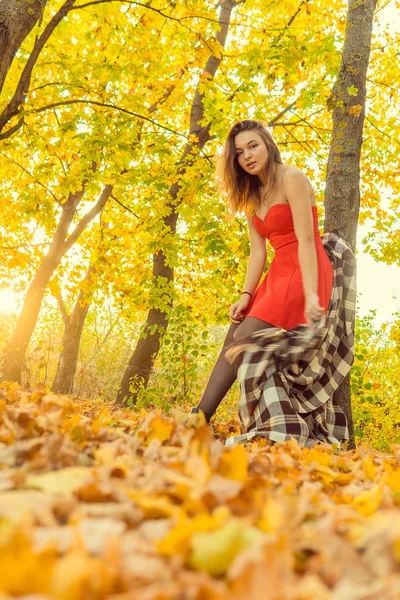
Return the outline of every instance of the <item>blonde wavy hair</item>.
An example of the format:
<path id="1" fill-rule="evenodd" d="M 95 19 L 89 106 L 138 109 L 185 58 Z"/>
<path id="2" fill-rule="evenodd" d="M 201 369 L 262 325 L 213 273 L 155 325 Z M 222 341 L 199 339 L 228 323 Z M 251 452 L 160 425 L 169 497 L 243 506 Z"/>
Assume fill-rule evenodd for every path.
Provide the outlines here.
<path id="1" fill-rule="evenodd" d="M 277 164 L 282 164 L 280 152 L 276 143 L 267 128 L 267 123 L 261 120 L 243 120 L 234 124 L 229 131 L 221 153 L 217 159 L 215 178 L 215 183 L 219 192 L 227 197 L 231 218 L 239 212 L 243 212 L 247 215 L 254 215 L 261 206 L 262 201 L 261 192 L 261 181 L 257 176 L 246 173 L 239 164 L 235 146 L 235 136 L 242 132 L 254 130 L 266 144 L 268 151 L 268 158 L 264 168 L 264 174 L 268 182 L 267 186 L 266 195 L 270 193 L 275 181 Z"/>

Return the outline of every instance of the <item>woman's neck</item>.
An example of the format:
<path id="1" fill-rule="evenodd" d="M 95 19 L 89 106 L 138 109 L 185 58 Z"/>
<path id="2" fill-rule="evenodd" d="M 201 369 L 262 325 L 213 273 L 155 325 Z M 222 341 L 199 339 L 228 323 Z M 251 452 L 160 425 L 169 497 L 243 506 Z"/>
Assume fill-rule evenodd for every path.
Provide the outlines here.
<path id="1" fill-rule="evenodd" d="M 261 186 L 263 190 L 264 190 L 268 189 L 269 185 L 269 181 L 268 177 L 266 177 L 265 173 L 260 173 L 260 174 L 256 176 L 258 177 L 261 183 Z M 278 163 L 275 163 L 274 165 L 273 174 L 273 178 L 274 176 L 275 178 L 278 173 L 279 169 L 282 165 Z"/>

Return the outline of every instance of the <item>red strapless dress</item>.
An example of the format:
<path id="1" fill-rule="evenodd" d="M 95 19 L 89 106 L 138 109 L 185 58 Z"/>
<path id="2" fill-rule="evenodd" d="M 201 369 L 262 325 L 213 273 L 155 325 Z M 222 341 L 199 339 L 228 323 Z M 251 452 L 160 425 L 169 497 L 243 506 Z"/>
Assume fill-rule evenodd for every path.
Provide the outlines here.
<path id="1" fill-rule="evenodd" d="M 304 314 L 304 307 L 305 303 L 301 272 L 298 257 L 298 243 L 295 233 L 290 204 L 275 204 L 268 211 L 263 221 L 255 215 L 253 221 L 256 229 L 263 237 L 268 239 L 275 251 L 275 255 L 265 277 L 255 291 L 248 307 L 243 313 L 245 317 L 249 316 L 258 318 L 271 324 L 288 330 L 306 322 Z M 312 207 L 314 230 L 314 237 L 318 263 L 318 293 L 320 305 L 327 311 L 331 295 L 333 280 L 333 267 L 323 247 L 319 232 L 317 211 L 316 206 Z"/>

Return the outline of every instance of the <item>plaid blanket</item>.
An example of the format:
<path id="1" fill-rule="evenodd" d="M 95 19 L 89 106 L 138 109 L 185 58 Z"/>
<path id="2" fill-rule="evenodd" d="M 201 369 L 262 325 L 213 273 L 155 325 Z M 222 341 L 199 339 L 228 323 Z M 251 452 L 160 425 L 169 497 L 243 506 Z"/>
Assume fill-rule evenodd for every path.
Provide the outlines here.
<path id="1" fill-rule="evenodd" d="M 334 267 L 332 295 L 326 316 L 316 329 L 304 324 L 290 330 L 273 327 L 258 331 L 230 346 L 225 355 L 231 363 L 239 356 L 238 380 L 240 392 L 239 403 L 239 419 L 241 426 L 241 434 L 227 438 L 225 446 L 250 440 L 256 436 L 263 436 L 275 442 L 282 442 L 294 437 L 301 446 L 313 446 L 316 441 L 335 443 L 340 447 L 340 441 L 349 439 L 346 418 L 342 410 L 333 400 L 333 394 L 351 367 L 354 357 L 355 306 L 356 298 L 355 271 L 355 259 L 350 246 L 336 230 L 322 236 L 323 245 Z"/>

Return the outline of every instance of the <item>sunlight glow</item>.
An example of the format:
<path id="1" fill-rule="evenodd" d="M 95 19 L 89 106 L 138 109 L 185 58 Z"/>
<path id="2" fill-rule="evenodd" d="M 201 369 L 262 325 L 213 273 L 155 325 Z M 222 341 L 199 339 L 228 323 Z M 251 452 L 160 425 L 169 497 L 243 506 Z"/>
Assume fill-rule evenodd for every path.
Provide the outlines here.
<path id="1" fill-rule="evenodd" d="M 7 289 L 0 289 L 0 313 L 11 313 L 17 309 L 18 299 L 17 294 L 11 290 Z"/>

